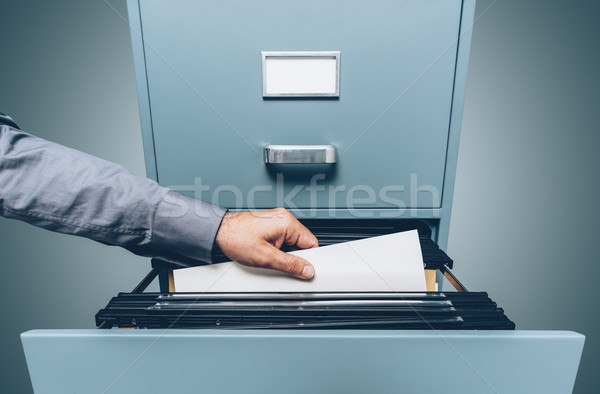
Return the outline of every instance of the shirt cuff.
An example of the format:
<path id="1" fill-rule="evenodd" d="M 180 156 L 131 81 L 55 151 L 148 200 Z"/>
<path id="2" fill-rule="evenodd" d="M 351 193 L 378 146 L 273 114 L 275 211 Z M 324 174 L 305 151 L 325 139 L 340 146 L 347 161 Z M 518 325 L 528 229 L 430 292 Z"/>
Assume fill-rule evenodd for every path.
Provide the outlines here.
<path id="1" fill-rule="evenodd" d="M 227 210 L 203 201 L 186 196 L 174 191 L 168 191 L 162 198 L 158 205 L 153 221 L 151 242 L 154 248 L 171 252 L 196 260 L 212 263 L 212 253 L 217 232 L 220 226 L 223 217 Z"/>

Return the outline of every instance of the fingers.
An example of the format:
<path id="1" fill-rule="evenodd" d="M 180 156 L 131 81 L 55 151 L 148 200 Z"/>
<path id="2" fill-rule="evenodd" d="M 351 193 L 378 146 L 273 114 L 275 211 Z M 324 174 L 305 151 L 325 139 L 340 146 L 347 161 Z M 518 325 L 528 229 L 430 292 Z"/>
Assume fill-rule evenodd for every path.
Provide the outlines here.
<path id="1" fill-rule="evenodd" d="M 284 272 L 300 279 L 311 279 L 314 275 L 315 271 L 313 266 L 306 260 L 298 256 L 285 253 L 269 244 L 265 244 L 264 247 L 266 249 L 263 255 L 265 259 L 261 267 L 273 269 Z"/>
<path id="2" fill-rule="evenodd" d="M 317 247 L 318 241 L 315 236 L 290 213 L 285 208 L 277 208 L 272 210 L 238 213 L 227 213 L 223 219 L 215 240 L 217 244 L 227 256 L 241 264 L 253 267 L 269 268 L 281 271 L 302 279 L 309 279 L 313 277 L 315 272 L 314 267 L 307 261 L 300 257 L 282 252 L 279 248 L 284 244 L 301 249 Z"/>
<path id="3" fill-rule="evenodd" d="M 295 246 L 301 249 L 304 249 L 318 247 L 318 241 L 311 231 L 307 228 L 300 222 L 288 211 L 284 209 L 283 213 L 289 218 L 289 223 L 287 226 L 287 231 L 285 231 L 285 238 L 284 242 L 288 245 Z"/>
<path id="4" fill-rule="evenodd" d="M 296 220 L 297 225 L 294 230 L 297 234 L 297 240 L 295 244 L 298 247 L 302 249 L 318 247 L 318 241 L 311 231 L 306 228 L 306 227 Z"/>

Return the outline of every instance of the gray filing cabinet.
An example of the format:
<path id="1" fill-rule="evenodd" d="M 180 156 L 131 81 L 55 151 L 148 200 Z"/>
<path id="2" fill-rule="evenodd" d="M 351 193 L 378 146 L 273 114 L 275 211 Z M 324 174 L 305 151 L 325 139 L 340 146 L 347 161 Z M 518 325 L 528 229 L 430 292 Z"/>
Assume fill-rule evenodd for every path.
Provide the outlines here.
<path id="1" fill-rule="evenodd" d="M 285 206 L 302 219 L 343 221 L 349 219 L 421 220 L 431 228 L 434 240 L 444 249 L 447 242 L 475 0 L 128 0 L 145 155 L 148 175 L 164 185 L 232 209 L 255 209 Z M 53 330 L 25 332 L 22 337 L 34 388 L 39 392 L 136 392 L 368 392 L 561 392 L 572 390 L 585 337 L 571 332 L 533 331 L 338 331 L 92 330 Z M 265 157 L 265 147 L 284 144 L 291 152 Z M 323 145 L 335 150 L 335 156 L 322 156 Z M 294 74 L 305 83 L 286 85 Z"/>

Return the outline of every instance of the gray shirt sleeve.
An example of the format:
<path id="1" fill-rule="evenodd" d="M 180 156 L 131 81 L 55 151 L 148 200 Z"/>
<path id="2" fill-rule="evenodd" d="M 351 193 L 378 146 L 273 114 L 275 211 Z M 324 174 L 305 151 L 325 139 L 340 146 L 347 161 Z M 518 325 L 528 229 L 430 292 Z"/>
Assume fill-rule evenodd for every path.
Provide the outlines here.
<path id="1" fill-rule="evenodd" d="M 200 262 L 211 262 L 211 255 L 216 234 L 226 210 L 168 189 L 147 178 L 135 176 L 123 167 L 84 153 L 38 138 L 20 130 L 4 116 L 4 122 L 0 122 L 0 216 L 21 220 L 54 231 L 86 237 L 106 244 L 121 246 L 139 255 L 156 258 L 184 266 L 196 265 Z"/>

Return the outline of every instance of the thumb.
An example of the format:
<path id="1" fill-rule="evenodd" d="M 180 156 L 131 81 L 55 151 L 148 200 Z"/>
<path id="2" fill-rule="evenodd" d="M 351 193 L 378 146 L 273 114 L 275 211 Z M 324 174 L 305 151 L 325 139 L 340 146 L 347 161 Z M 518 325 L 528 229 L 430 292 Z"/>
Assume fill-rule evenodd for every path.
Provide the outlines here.
<path id="1" fill-rule="evenodd" d="M 291 254 L 285 253 L 269 244 L 268 247 L 269 252 L 265 253 L 266 262 L 262 267 L 273 269 L 284 272 L 301 279 L 311 279 L 315 273 L 314 267 L 308 261 L 301 257 Z"/>

